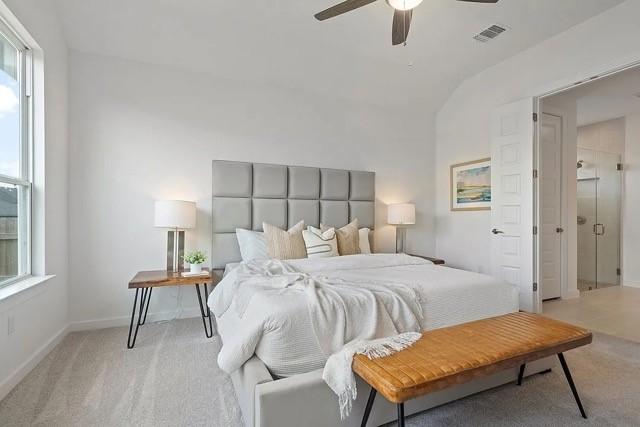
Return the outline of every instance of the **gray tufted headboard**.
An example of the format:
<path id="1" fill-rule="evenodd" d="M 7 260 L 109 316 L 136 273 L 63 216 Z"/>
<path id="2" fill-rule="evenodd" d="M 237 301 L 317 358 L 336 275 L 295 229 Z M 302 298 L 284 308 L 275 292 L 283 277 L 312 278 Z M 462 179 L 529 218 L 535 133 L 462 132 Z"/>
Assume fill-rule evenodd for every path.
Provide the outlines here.
<path id="1" fill-rule="evenodd" d="M 360 227 L 374 228 L 375 216 L 375 173 L 369 172 L 229 161 L 214 160 L 212 173 L 213 181 L 212 219 L 213 240 L 211 259 L 213 268 L 224 268 L 227 263 L 242 261 L 234 229 L 239 228 L 262 231 L 262 223 L 266 222 L 287 229 L 303 219 L 307 225 L 319 226 L 320 222 L 341 228 L 356 217 Z"/>

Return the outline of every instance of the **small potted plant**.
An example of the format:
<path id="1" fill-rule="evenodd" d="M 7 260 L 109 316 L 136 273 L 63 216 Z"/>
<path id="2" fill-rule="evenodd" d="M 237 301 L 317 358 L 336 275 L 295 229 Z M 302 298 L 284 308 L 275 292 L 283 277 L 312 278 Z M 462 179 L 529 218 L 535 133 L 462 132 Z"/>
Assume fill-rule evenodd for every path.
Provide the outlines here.
<path id="1" fill-rule="evenodd" d="M 202 265 L 206 260 L 206 255 L 202 251 L 193 251 L 185 254 L 183 258 L 186 263 L 190 264 L 190 273 L 200 273 L 202 270 Z"/>

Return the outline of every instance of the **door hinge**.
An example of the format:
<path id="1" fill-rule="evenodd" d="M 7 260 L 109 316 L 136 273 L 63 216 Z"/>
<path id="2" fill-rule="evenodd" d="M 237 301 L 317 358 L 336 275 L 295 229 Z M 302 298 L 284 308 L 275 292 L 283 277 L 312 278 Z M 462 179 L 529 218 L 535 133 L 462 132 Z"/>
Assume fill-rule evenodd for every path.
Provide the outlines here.
<path id="1" fill-rule="evenodd" d="M 538 228 L 537 226 L 533 226 L 533 235 L 537 235 L 538 233 Z"/>
<path id="2" fill-rule="evenodd" d="M 533 116 L 533 120 L 534 122 L 538 122 L 538 113 L 535 113 L 534 111 Z"/>
<path id="3" fill-rule="evenodd" d="M 533 284 L 533 292 L 537 292 L 538 290 L 538 284 L 539 283 L 535 282 Z"/>
<path id="4" fill-rule="evenodd" d="M 618 171 L 622 171 L 623 169 L 623 165 L 622 163 L 618 163 L 617 165 L 617 169 Z"/>
<path id="5" fill-rule="evenodd" d="M 617 276 L 621 276 L 621 269 L 619 268 L 617 268 L 616 271 Z"/>
<path id="6" fill-rule="evenodd" d="M 538 178 L 538 171 L 537 169 L 533 169 L 533 177 L 534 179 Z"/>

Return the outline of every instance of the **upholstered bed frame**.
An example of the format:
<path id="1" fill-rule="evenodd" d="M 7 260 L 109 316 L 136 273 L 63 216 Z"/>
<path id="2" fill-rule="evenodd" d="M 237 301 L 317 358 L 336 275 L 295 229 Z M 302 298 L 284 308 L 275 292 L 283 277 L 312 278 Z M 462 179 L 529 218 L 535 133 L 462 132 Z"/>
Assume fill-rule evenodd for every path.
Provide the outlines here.
<path id="1" fill-rule="evenodd" d="M 217 269 L 224 268 L 227 263 L 242 261 L 234 230 L 238 227 L 262 232 L 262 223 L 266 222 L 287 229 L 304 219 L 306 225 L 319 226 L 320 222 L 340 227 L 357 218 L 360 227 L 374 229 L 375 215 L 375 174 L 371 172 L 278 165 L 215 160 L 212 169 L 213 185 L 212 220 L 213 237 L 212 254 L 212 267 Z"/>
<path id="2" fill-rule="evenodd" d="M 341 227 L 357 217 L 360 227 L 375 228 L 375 173 L 368 172 L 215 160 L 213 164 L 212 228 L 213 232 L 212 267 L 223 270 L 227 263 L 239 262 L 241 258 L 235 233 L 236 228 L 262 230 L 262 223 L 267 222 L 286 229 L 303 219 L 307 225 L 319 226 L 320 222 Z M 274 378 L 260 359 L 255 356 L 231 376 L 246 427 L 300 427 L 359 426 L 369 390 L 367 385 L 358 379 L 358 398 L 354 404 L 351 417 L 340 421 L 337 398 L 322 379 L 322 370 L 280 379 Z M 408 402 L 405 407 L 406 414 L 416 413 L 468 395 L 512 381 L 518 376 L 516 370 L 508 370 L 492 376 L 461 385 Z M 369 425 L 378 425 L 396 420 L 396 406 L 381 399 L 374 407 L 369 420 Z M 553 367 L 553 359 L 545 359 L 527 365 L 527 376 Z"/>

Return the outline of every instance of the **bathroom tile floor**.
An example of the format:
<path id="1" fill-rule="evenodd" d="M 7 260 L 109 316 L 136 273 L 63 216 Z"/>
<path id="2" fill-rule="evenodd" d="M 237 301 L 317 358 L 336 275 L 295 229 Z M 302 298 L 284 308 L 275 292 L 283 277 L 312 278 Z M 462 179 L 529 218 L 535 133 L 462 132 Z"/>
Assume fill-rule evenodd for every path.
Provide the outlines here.
<path id="1" fill-rule="evenodd" d="M 640 342 L 640 288 L 614 286 L 590 291 L 582 292 L 580 298 L 564 300 L 552 300 L 543 303 L 543 314 L 549 317 L 588 328 L 597 332 L 601 332 L 634 341 Z"/>

